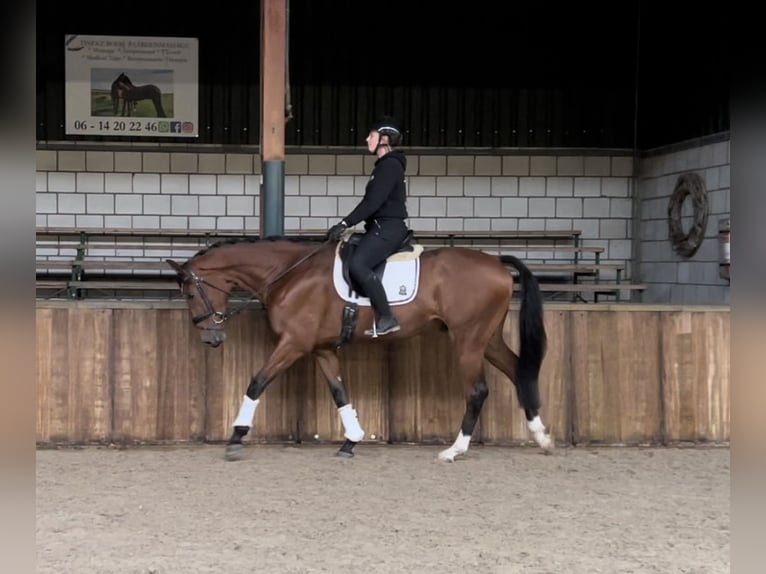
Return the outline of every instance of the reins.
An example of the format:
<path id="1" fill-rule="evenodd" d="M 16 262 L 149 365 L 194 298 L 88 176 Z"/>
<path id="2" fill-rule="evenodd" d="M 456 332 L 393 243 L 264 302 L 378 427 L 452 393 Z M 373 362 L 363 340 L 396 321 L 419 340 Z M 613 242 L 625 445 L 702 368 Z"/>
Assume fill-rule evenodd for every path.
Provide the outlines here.
<path id="1" fill-rule="evenodd" d="M 285 276 L 291 271 L 303 263 L 307 260 L 315 255 L 324 248 L 326 244 L 328 244 L 330 240 L 328 239 L 323 242 L 320 246 L 286 269 L 280 273 L 273 279 L 267 282 L 262 288 L 265 291 L 268 287 L 272 285 Z"/>
<path id="2" fill-rule="evenodd" d="M 224 289 L 207 281 L 190 270 L 185 271 L 193 281 L 196 287 L 207 307 L 207 312 L 192 318 L 193 325 L 196 325 L 212 316 L 214 324 L 219 325 L 244 310 L 252 302 L 259 299 L 264 308 L 266 307 L 265 300 L 265 295 L 267 288 L 273 285 L 288 274 L 297 267 L 321 251 L 330 240 L 328 239 L 323 242 L 320 246 L 281 272 L 275 277 L 264 284 L 259 290 L 255 290 L 252 296 L 240 305 L 226 312 L 215 311 L 202 285 L 206 285 L 232 297 L 232 292 Z"/>

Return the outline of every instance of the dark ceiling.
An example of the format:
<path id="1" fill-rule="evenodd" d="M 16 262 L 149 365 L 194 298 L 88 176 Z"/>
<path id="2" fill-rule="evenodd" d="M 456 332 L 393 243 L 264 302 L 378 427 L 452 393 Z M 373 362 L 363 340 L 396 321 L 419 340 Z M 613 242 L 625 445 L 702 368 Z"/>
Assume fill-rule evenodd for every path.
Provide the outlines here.
<path id="1" fill-rule="evenodd" d="M 576 88 L 620 90 L 633 99 L 638 81 L 638 146 L 646 148 L 729 129 L 729 77 L 728 10 L 703 10 L 698 2 L 593 2 L 501 3 L 486 1 L 459 4 L 396 0 L 377 3 L 354 0 L 290 0 L 290 80 L 296 85 L 429 86 L 506 88 Z M 259 2 L 204 3 L 205 10 L 192 10 L 189 3 L 172 0 L 144 5 L 129 2 L 118 11 L 101 12 L 88 2 L 37 1 L 38 69 L 38 101 L 46 88 L 63 84 L 62 34 L 186 35 L 200 38 L 200 82 L 259 85 Z M 222 62 L 231 58 L 242 62 L 236 75 Z M 620 114 L 633 113 L 632 104 L 621 108 Z"/>

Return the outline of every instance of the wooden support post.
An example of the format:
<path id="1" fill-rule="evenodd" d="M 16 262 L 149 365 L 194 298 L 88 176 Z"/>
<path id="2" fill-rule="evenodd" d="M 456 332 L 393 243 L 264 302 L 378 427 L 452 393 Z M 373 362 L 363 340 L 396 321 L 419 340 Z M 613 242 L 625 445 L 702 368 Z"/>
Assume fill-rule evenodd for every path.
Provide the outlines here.
<path id="1" fill-rule="evenodd" d="M 279 235 L 284 234 L 284 165 L 285 161 L 284 146 L 285 122 L 286 48 L 287 39 L 286 18 L 287 20 L 286 0 L 261 0 L 261 90 L 262 98 L 261 121 L 261 157 L 263 166 L 260 205 L 260 236 Z"/>

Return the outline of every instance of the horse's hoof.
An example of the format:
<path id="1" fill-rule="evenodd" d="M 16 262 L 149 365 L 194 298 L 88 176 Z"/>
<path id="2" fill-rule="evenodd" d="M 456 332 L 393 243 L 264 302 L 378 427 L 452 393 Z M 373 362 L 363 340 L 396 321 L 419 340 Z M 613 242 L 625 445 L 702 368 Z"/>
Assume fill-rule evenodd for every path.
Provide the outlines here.
<path id="1" fill-rule="evenodd" d="M 335 456 L 339 458 L 349 459 L 354 457 L 355 456 L 353 452 L 343 451 L 344 450 L 340 450 L 336 452 Z"/>
<path id="2" fill-rule="evenodd" d="M 555 443 L 550 435 L 546 435 L 544 439 L 541 443 L 540 446 L 544 454 L 548 455 L 553 454 L 555 447 Z"/>
<path id="3" fill-rule="evenodd" d="M 443 451 L 439 453 L 438 458 L 440 461 L 447 462 L 451 463 L 455 461 L 455 453 L 450 451 Z"/>
<path id="4" fill-rule="evenodd" d="M 244 448 L 242 444 L 232 444 L 227 446 L 225 456 L 225 460 L 230 461 L 236 461 L 241 459 L 242 450 Z"/>

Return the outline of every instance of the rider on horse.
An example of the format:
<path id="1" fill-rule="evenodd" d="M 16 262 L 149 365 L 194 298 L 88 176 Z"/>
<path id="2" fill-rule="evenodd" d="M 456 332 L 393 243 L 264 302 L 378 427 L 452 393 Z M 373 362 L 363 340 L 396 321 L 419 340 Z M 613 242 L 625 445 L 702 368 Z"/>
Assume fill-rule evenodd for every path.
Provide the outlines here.
<path id="1" fill-rule="evenodd" d="M 401 132 L 394 118 L 385 116 L 373 124 L 366 139 L 368 151 L 378 157 L 370 178 L 366 186 L 364 198 L 344 219 L 330 228 L 326 236 L 333 241 L 339 240 L 348 227 L 352 227 L 361 221 L 365 221 L 365 233 L 349 265 L 349 272 L 354 280 L 363 288 L 378 316 L 375 333 L 380 336 L 400 330 L 399 323 L 391 311 L 385 290 L 373 269 L 398 250 L 408 231 L 405 221 L 408 217 L 406 206 L 406 158 L 403 150 L 395 149 L 401 140 Z M 372 335 L 374 330 L 367 330 L 366 335 Z"/>

